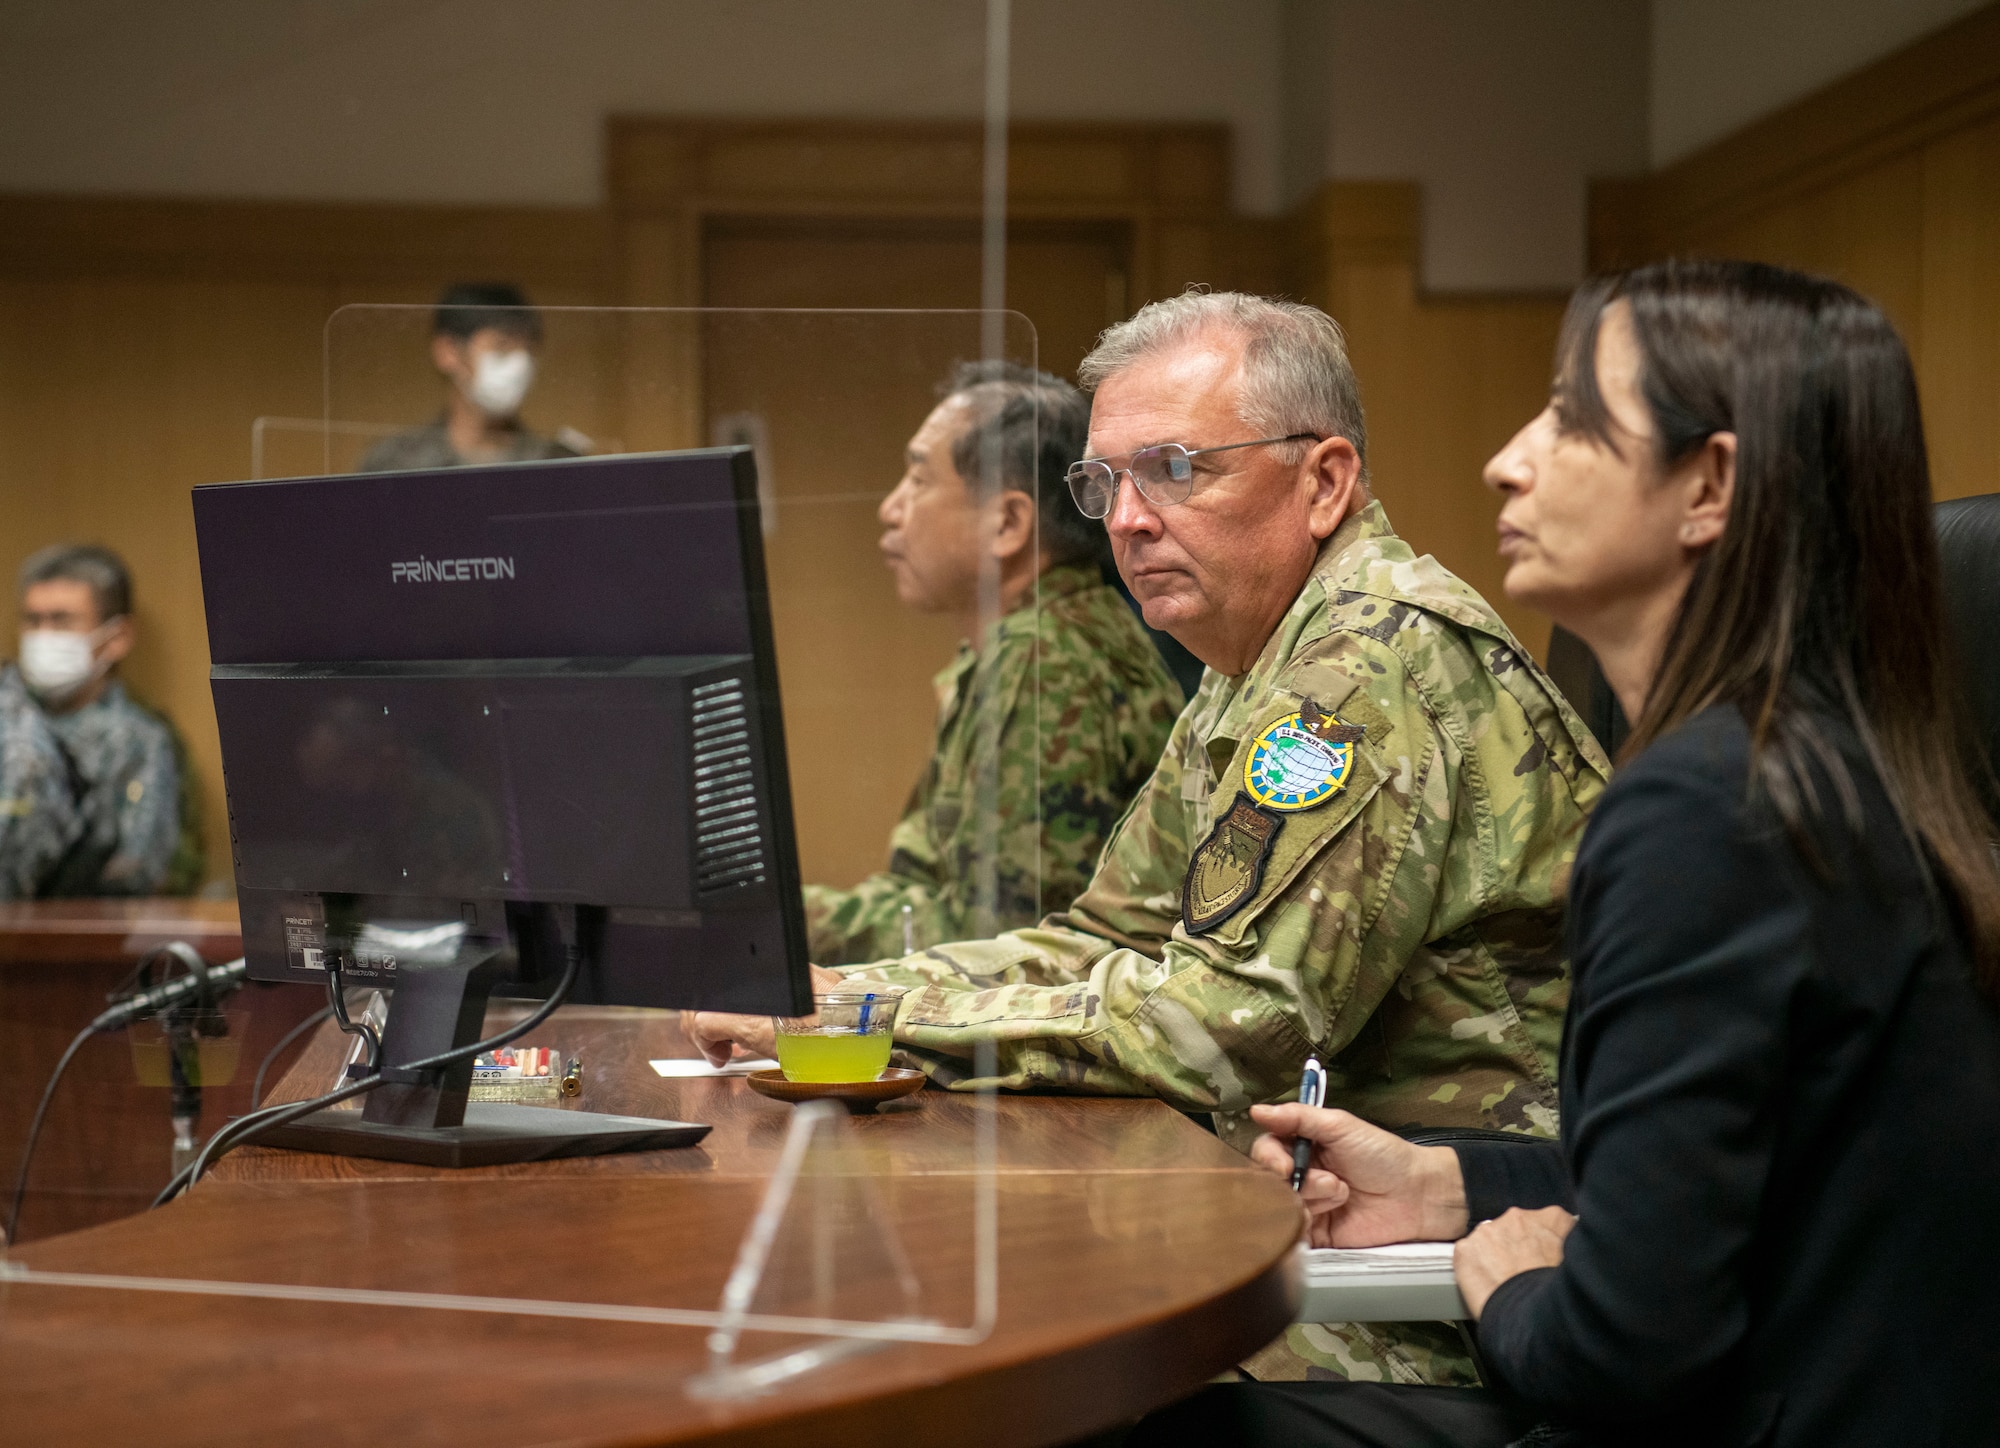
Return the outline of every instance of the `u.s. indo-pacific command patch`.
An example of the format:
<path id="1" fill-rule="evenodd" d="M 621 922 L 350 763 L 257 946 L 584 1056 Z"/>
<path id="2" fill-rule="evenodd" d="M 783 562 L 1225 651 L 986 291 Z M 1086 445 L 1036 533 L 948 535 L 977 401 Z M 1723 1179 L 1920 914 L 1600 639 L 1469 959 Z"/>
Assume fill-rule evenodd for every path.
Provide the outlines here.
<path id="1" fill-rule="evenodd" d="M 1284 818 L 1261 809 L 1240 791 L 1228 812 L 1220 818 L 1202 844 L 1193 853 L 1183 889 L 1183 923 L 1189 934 L 1200 934 L 1220 924 L 1256 894 L 1267 859 L 1284 824 Z"/>
<path id="2" fill-rule="evenodd" d="M 1353 768 L 1355 744 L 1366 735 L 1364 729 L 1343 723 L 1307 698 L 1299 711 L 1273 722 L 1255 739 L 1245 766 L 1244 783 L 1252 802 L 1265 809 L 1288 813 L 1308 809 L 1324 803 L 1344 786 Z"/>

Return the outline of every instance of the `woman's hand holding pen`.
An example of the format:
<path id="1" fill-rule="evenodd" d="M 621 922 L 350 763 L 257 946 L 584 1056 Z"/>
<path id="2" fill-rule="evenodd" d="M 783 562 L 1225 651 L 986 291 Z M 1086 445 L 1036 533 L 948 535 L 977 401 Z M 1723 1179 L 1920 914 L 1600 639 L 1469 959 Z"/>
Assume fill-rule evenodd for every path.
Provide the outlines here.
<path id="1" fill-rule="evenodd" d="M 1255 1141 L 1250 1154 L 1255 1162 L 1289 1179 L 1293 1170 L 1293 1148 L 1300 1139 L 1312 1144 L 1310 1165 L 1299 1195 L 1309 1214 L 1308 1241 L 1315 1247 L 1365 1247 L 1405 1241 L 1448 1241 L 1465 1235 L 1469 1223 L 1457 1154 L 1446 1147 L 1419 1147 L 1343 1111 L 1293 1104 L 1253 1106 L 1252 1117 L 1268 1133 Z"/>

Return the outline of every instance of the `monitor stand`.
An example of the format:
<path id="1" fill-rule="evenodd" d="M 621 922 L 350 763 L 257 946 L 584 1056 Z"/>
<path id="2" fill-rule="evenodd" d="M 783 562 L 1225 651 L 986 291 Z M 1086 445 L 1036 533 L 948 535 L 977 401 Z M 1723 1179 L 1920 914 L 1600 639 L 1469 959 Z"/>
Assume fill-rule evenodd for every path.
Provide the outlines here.
<path id="1" fill-rule="evenodd" d="M 323 1109 L 255 1136 L 256 1145 L 455 1168 L 689 1146 L 707 1136 L 709 1125 L 500 1103 L 475 1103 L 468 1100 L 473 1064 L 471 1058 L 428 1072 L 385 1071 L 386 1081 L 362 1098 L 362 1111 Z M 513 977 L 513 953 L 504 945 L 468 942 L 450 964 L 400 970 L 380 1048 L 385 1062 L 418 1060 L 479 1040 L 492 986 Z"/>

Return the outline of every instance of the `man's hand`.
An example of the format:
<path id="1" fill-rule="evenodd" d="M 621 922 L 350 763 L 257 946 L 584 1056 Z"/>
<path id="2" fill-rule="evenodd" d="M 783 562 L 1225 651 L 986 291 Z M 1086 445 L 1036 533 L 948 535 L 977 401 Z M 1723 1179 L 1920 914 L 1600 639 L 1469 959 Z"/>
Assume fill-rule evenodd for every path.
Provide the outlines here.
<path id="1" fill-rule="evenodd" d="M 1445 1241 L 1464 1236 L 1468 1223 L 1462 1176 L 1455 1153 L 1447 1147 L 1419 1147 L 1343 1111 L 1293 1104 L 1252 1106 L 1252 1118 L 1269 1133 L 1256 1139 L 1250 1154 L 1253 1160 L 1287 1179 L 1293 1170 L 1293 1146 L 1301 1136 L 1313 1144 L 1311 1163 L 1300 1196 L 1309 1213 L 1308 1240 L 1314 1247 L 1366 1247 L 1406 1241 Z"/>
<path id="2" fill-rule="evenodd" d="M 753 1057 L 770 1057 L 774 1051 L 775 1033 L 770 1016 L 687 1011 L 681 1011 L 681 1026 L 690 1041 L 697 1046 L 711 1066 L 722 1067 L 736 1054 Z M 825 968 L 809 966 L 814 994 L 827 994 L 847 987 L 847 977 Z"/>
<path id="3" fill-rule="evenodd" d="M 1563 1208 L 1553 1206 L 1534 1210 L 1512 1208 L 1499 1217 L 1484 1222 L 1454 1248 L 1454 1268 L 1460 1292 L 1473 1318 L 1477 1321 L 1494 1290 L 1511 1277 L 1533 1269 L 1561 1265 L 1565 1240 L 1578 1218 Z"/>

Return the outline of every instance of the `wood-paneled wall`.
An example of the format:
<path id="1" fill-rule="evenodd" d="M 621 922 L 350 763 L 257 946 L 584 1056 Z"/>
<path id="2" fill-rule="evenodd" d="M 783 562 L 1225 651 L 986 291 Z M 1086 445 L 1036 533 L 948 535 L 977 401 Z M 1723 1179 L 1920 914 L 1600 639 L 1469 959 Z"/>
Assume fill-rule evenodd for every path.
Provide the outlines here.
<path id="1" fill-rule="evenodd" d="M 0 570 L 52 539 L 92 539 L 113 545 L 134 565 L 143 640 L 127 671 L 135 689 L 181 723 L 202 782 L 211 879 L 227 880 L 226 826 L 187 490 L 198 484 L 249 476 L 253 419 L 321 416 L 328 317 L 351 302 L 427 303 L 446 280 L 509 277 L 544 305 L 697 305 L 709 297 L 705 250 L 747 224 L 951 227 L 978 217 L 978 128 L 962 124 L 724 123 L 622 118 L 609 124 L 610 205 L 602 210 L 390 207 L 0 196 Z M 1417 283 L 1417 196 L 1412 186 L 1331 185 L 1289 222 L 1237 218 L 1228 211 L 1228 138 L 1220 127 L 1020 126 L 1013 137 L 1010 205 L 1020 236 L 1114 259 L 1099 284 L 1108 316 L 1195 283 L 1307 297 L 1346 323 L 1367 406 L 1376 484 L 1400 530 L 1492 597 L 1532 649 L 1544 645 L 1546 624 L 1501 598 L 1481 462 L 1540 404 L 1559 298 L 1428 298 Z M 706 442 L 700 354 L 693 333 L 658 328 L 620 353 L 626 397 L 563 410 L 554 374 L 529 403 L 530 421 L 575 424 L 634 448 Z M 825 856 L 835 883 L 874 863 L 886 826 L 842 815 L 841 826 L 867 844 Z M 1096 322 L 1068 303 L 1062 321 L 1045 327 L 1048 361 L 1066 367 Z M 911 656 L 891 691 L 920 703 L 929 663 Z M 856 559 L 853 588 L 884 589 L 875 558 Z M 927 714 L 896 747 L 921 759 Z M 886 822 L 900 802 L 900 783 L 875 812 Z M 916 763 L 890 761 L 881 774 L 905 780 Z M 421 369 L 395 385 L 421 391 Z"/>
<path id="2" fill-rule="evenodd" d="M 0 196 L 0 577 L 8 588 L 24 555 L 52 541 L 101 541 L 124 555 L 134 574 L 140 643 L 124 670 L 133 691 L 170 715 L 184 732 L 199 782 L 210 880 L 230 880 L 226 819 L 189 494 L 195 485 L 250 477 L 252 422 L 260 416 L 321 417 L 323 335 L 330 314 L 353 302 L 430 302 L 442 284 L 466 275 L 517 277 L 544 303 L 604 302 L 610 252 L 608 220 L 598 212 L 149 201 Z"/>
<path id="3" fill-rule="evenodd" d="M 1990 6 L 1643 181 L 1600 184 L 1591 198 L 1592 259 L 1599 266 L 1624 265 L 1672 255 L 1734 256 L 1793 266 L 1834 276 L 1874 299 L 1902 331 L 1918 373 L 1936 494 L 1943 499 L 2000 490 L 2000 172 L 2000 6 Z"/>

